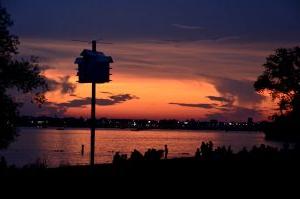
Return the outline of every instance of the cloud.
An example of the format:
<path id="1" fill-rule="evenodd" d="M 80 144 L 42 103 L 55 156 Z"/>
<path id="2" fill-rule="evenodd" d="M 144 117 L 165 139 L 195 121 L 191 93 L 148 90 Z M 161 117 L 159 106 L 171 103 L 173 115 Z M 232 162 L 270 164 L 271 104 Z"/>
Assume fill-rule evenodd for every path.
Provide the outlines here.
<path id="1" fill-rule="evenodd" d="M 36 104 L 29 102 L 31 101 L 31 97 L 28 93 L 28 95 L 24 96 L 23 95 L 21 100 L 24 104 L 25 105 L 21 107 L 21 115 L 28 115 L 29 112 L 31 116 L 54 116 L 63 117 L 69 108 L 83 108 L 90 105 L 91 103 L 91 98 L 81 98 L 73 100 L 63 103 L 47 102 L 40 106 Z M 138 97 L 133 95 L 127 94 L 121 94 L 117 95 L 114 95 L 109 97 L 105 99 L 97 99 L 96 101 L 96 105 L 103 106 L 111 106 L 127 102 L 128 101 L 136 99 L 140 99 Z"/>
<path id="2" fill-rule="evenodd" d="M 27 115 L 29 114 L 35 116 L 45 115 L 46 116 L 61 116 L 67 111 L 67 107 L 61 106 L 59 104 L 52 102 L 47 101 L 41 106 L 37 104 L 33 103 L 34 99 L 34 93 L 41 91 L 39 90 L 41 89 L 37 89 L 29 93 L 24 94 L 23 92 L 21 96 L 20 94 L 16 89 L 12 89 L 7 92 L 13 97 L 16 102 L 21 104 L 20 111 L 21 115 Z M 76 87 L 76 85 L 70 82 L 69 83 L 70 76 L 63 76 L 65 77 L 61 77 L 56 80 L 48 78 L 46 78 L 46 81 L 48 85 L 50 93 L 54 91 L 59 91 L 62 95 L 68 94 L 73 97 L 78 97 L 78 96 L 74 94 Z"/>
<path id="3" fill-rule="evenodd" d="M 219 92 L 224 95 L 229 95 L 236 96 L 238 99 L 239 104 L 256 104 L 261 103 L 261 102 L 265 97 L 262 96 L 256 93 L 253 87 L 254 82 L 247 80 L 237 80 L 225 78 L 215 78 L 214 81 L 214 85 Z"/>
<path id="4" fill-rule="evenodd" d="M 255 120 L 260 120 L 264 119 L 262 110 L 255 108 L 250 108 L 235 106 L 230 102 L 228 103 L 223 105 L 215 104 L 216 103 L 208 104 L 199 104 L 179 103 L 169 103 L 172 105 L 194 108 L 199 108 L 204 109 L 211 110 L 215 109 L 216 111 L 208 113 L 205 115 L 207 119 L 217 119 L 221 121 L 244 121 L 248 118 L 251 117 L 257 119 Z"/>
<path id="5" fill-rule="evenodd" d="M 76 86 L 76 85 L 70 82 L 69 83 L 70 76 L 65 76 L 60 78 L 61 89 L 61 93 L 64 94 L 71 93 L 71 94 L 75 92 Z"/>
<path id="6" fill-rule="evenodd" d="M 199 103 L 201 104 L 197 104 L 181 103 L 169 103 L 170 105 L 174 105 L 186 107 L 196 108 L 209 109 L 215 109 L 216 107 L 216 105 L 214 104 L 203 104 Z"/>
<path id="7" fill-rule="evenodd" d="M 232 96 L 221 97 L 215 96 L 208 96 L 206 97 L 212 101 L 212 103 L 205 103 L 207 104 L 198 103 L 192 104 L 194 103 L 170 103 L 168 104 L 174 105 L 193 108 L 200 108 L 210 110 L 215 110 L 212 112 L 210 112 L 206 114 L 207 119 L 217 119 L 223 121 L 227 121 L 231 120 L 238 121 L 244 121 L 248 118 L 250 117 L 254 118 L 258 120 L 262 120 L 263 118 L 263 111 L 255 107 L 251 108 L 243 107 L 234 105 L 236 99 Z"/>
<path id="8" fill-rule="evenodd" d="M 225 37 L 221 37 L 214 39 L 214 41 L 219 42 L 231 41 L 232 40 L 237 40 L 241 39 L 241 36 L 223 36 Z"/>
<path id="9" fill-rule="evenodd" d="M 201 77 L 204 78 L 213 85 L 214 85 L 217 91 L 223 96 L 229 96 L 236 97 L 239 104 L 242 105 L 256 105 L 262 102 L 265 98 L 265 97 L 256 93 L 253 87 L 254 81 L 246 80 L 242 79 L 240 80 L 208 75 L 204 74 L 200 74 Z"/>
<path id="10" fill-rule="evenodd" d="M 191 30 L 204 30 L 205 28 L 198 26 L 194 26 L 181 24 L 174 23 L 176 24 L 172 24 L 172 26 L 180 29 Z"/>
<path id="11" fill-rule="evenodd" d="M 101 92 L 99 93 L 104 94 L 113 95 L 113 93 L 109 92 Z"/>
<path id="12" fill-rule="evenodd" d="M 30 116 L 45 116 L 62 117 L 67 110 L 67 108 L 59 105 L 53 102 L 45 102 L 45 103 L 41 105 L 37 105 L 36 103 L 32 103 L 32 96 L 29 94 L 25 94 L 27 95 L 23 95 L 16 100 L 24 105 L 21 107 L 20 108 L 20 113 L 21 115 Z"/>
<path id="13" fill-rule="evenodd" d="M 159 44 L 181 44 L 188 43 L 201 42 L 205 42 L 218 43 L 225 42 L 242 39 L 242 37 L 240 36 L 214 36 L 216 35 L 212 33 L 210 34 L 206 33 L 206 35 L 201 36 L 203 37 L 193 38 L 187 38 L 169 39 L 152 40 L 148 40 L 147 44 L 148 43 Z M 203 28 L 202 30 L 204 30 Z"/>
<path id="14" fill-rule="evenodd" d="M 235 99 L 232 97 L 231 96 L 227 97 L 208 96 L 207 96 L 206 98 L 210 99 L 212 102 L 216 102 L 214 103 L 169 103 L 170 105 L 174 105 L 193 108 L 209 109 L 213 109 L 218 110 L 227 111 L 233 108 L 234 106 Z"/>
<path id="15" fill-rule="evenodd" d="M 46 71 L 52 69 L 53 69 L 55 68 L 48 65 L 44 64 L 40 66 L 39 67 L 41 71 Z"/>
<path id="16" fill-rule="evenodd" d="M 49 88 L 50 91 L 54 91 L 58 90 L 62 93 L 60 94 L 68 94 L 73 95 L 76 89 L 76 84 L 71 83 L 69 80 L 70 80 L 70 76 L 66 76 L 62 77 L 59 77 L 59 80 L 56 80 L 47 78 L 47 81 Z"/>
<path id="17" fill-rule="evenodd" d="M 205 97 L 212 101 L 212 103 L 203 104 L 177 103 L 169 103 L 175 105 L 194 108 L 200 108 L 205 109 L 214 110 L 214 112 L 206 114 L 207 119 L 216 119 L 224 121 L 232 120 L 239 121 L 245 121 L 249 116 L 258 120 L 263 120 L 263 113 L 260 109 L 256 108 L 262 101 L 264 97 L 257 94 L 252 87 L 253 87 L 253 82 L 248 80 L 236 80 L 227 78 L 203 75 L 204 78 L 214 85 L 217 90 L 221 96 L 209 96 Z M 254 108 L 247 108 L 252 107 Z"/>
<path id="18" fill-rule="evenodd" d="M 222 97 L 212 96 L 208 96 L 206 97 L 212 101 L 221 102 L 229 103 L 231 103 L 235 100 L 232 98 Z"/>
<path id="19" fill-rule="evenodd" d="M 121 94 L 119 95 L 115 95 L 108 97 L 110 98 L 102 99 L 96 99 L 96 105 L 103 106 L 111 106 L 123 103 L 130 100 L 139 99 L 139 98 L 133 95 L 127 94 Z M 64 103 L 57 104 L 58 106 L 68 108 L 80 108 L 87 106 L 91 104 L 91 98 L 87 97 L 89 98 L 85 98 L 77 99 Z"/>
<path id="20" fill-rule="evenodd" d="M 134 99 L 139 99 L 139 98 L 133 95 L 127 94 L 123 94 L 119 95 L 115 95 L 110 97 L 114 102 L 123 102 Z"/>

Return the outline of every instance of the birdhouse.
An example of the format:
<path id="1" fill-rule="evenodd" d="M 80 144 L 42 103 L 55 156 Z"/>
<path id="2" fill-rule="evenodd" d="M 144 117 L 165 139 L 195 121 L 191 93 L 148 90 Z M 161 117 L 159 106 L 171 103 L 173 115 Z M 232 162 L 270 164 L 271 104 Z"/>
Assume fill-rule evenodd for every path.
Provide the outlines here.
<path id="1" fill-rule="evenodd" d="M 76 57 L 75 64 L 78 64 L 78 69 L 79 83 L 107 83 L 111 81 L 110 78 L 110 64 L 114 62 L 113 61 L 112 57 L 108 56 L 107 57 L 104 53 L 86 49 L 86 50 L 81 51 L 83 52 L 79 55 L 82 56 L 77 58 Z"/>

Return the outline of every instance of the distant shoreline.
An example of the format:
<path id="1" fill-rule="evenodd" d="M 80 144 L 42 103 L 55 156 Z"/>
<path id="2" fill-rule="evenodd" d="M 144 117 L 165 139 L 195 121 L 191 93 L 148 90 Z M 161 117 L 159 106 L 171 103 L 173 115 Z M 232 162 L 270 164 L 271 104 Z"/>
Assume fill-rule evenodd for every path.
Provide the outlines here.
<path id="1" fill-rule="evenodd" d="M 205 121 L 195 120 L 194 119 L 182 121 L 173 119 L 162 120 L 132 119 L 113 119 L 101 118 L 96 120 L 95 128 L 116 129 L 128 129 L 137 131 L 158 129 L 161 130 L 209 130 L 232 131 L 261 131 L 267 122 L 254 122 L 252 118 L 248 118 L 248 120 L 244 122 L 223 122 L 216 120 Z M 28 127 L 50 128 L 49 127 L 64 129 L 62 128 L 89 128 L 91 124 L 90 119 L 78 118 L 61 118 L 43 117 L 39 117 L 23 116 L 18 120 L 17 126 Z"/>
<path id="2" fill-rule="evenodd" d="M 204 131 L 209 132 L 214 132 L 216 131 L 228 133 L 260 133 L 264 134 L 264 132 L 262 131 L 256 130 L 258 131 L 236 130 L 230 130 L 212 129 L 158 129 L 160 128 L 152 129 L 141 129 L 137 130 L 133 128 L 96 128 L 96 130 L 112 130 L 110 131 L 116 130 L 120 130 L 136 132 L 158 131 L 183 131 L 200 132 Z M 86 130 L 90 130 L 90 128 L 88 127 L 66 127 L 62 129 L 61 127 L 53 127 L 55 126 L 49 127 L 37 127 L 23 126 L 19 126 L 18 129 L 26 128 L 27 129 L 41 129 L 39 130 L 48 129 L 60 131 L 69 130 L 75 129 L 73 130 L 81 130 L 79 129 Z"/>

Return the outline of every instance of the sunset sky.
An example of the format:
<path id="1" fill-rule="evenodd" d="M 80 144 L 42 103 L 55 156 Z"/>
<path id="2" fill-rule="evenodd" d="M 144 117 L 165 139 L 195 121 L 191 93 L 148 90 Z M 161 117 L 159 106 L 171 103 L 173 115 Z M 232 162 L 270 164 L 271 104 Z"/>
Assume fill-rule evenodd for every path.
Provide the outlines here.
<path id="1" fill-rule="evenodd" d="M 90 107 L 91 85 L 77 83 L 75 59 L 83 49 L 92 47 L 87 43 L 74 42 L 71 40 L 88 40 L 102 38 L 114 45 L 98 45 L 98 50 L 114 58 L 112 83 L 97 86 L 97 116 L 110 118 L 189 119 L 193 118 L 202 120 L 213 119 L 228 121 L 234 120 L 243 121 L 252 116 L 257 120 L 266 120 L 277 108 L 268 97 L 254 93 L 253 84 L 257 77 L 263 70 L 262 66 L 266 57 L 279 47 L 292 47 L 300 45 L 300 0 L 150 0 L 71 0 L 6 0 L 1 1 L 7 9 L 15 23 L 12 32 L 20 37 L 21 43 L 18 58 L 37 55 L 52 89 L 47 94 L 48 101 L 41 109 L 30 103 L 29 96 L 15 96 L 20 101 L 26 101 L 21 111 L 23 115 L 37 115 L 87 117 L 90 115 Z"/>

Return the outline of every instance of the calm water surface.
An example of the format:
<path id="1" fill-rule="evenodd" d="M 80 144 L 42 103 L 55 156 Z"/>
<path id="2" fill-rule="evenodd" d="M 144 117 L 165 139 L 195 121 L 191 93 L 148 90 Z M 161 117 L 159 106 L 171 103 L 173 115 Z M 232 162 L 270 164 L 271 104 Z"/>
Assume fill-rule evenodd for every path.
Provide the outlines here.
<path id="1" fill-rule="evenodd" d="M 183 131 L 179 130 L 173 131 L 160 130 L 142 131 L 118 130 L 96 130 L 96 156 L 95 158 L 97 163 L 111 163 L 114 152 L 118 152 L 128 154 L 135 149 L 144 152 L 150 148 L 163 149 L 166 143 L 169 148 L 169 157 L 182 157 L 193 156 L 196 150 L 203 141 L 213 141 L 215 146 L 227 146 L 231 145 L 234 151 L 240 150 L 244 147 L 250 148 L 255 145 L 264 144 L 277 147 L 281 147 L 283 143 L 266 141 L 263 133 L 247 132 L 234 132 L 212 131 Z M 39 158 L 46 161 L 50 167 L 56 167 L 62 165 L 79 165 L 88 164 L 89 160 L 89 149 L 90 133 L 89 129 L 69 129 L 61 131 L 54 129 L 44 129 L 22 128 L 20 131 L 20 135 L 15 143 L 13 143 L 6 151 L 0 151 L 0 155 L 4 155 L 10 164 L 14 164 L 18 166 L 22 166 L 29 163 L 34 163 Z M 81 145 L 85 145 L 85 154 L 81 156 Z"/>

